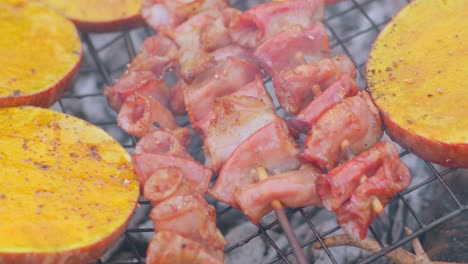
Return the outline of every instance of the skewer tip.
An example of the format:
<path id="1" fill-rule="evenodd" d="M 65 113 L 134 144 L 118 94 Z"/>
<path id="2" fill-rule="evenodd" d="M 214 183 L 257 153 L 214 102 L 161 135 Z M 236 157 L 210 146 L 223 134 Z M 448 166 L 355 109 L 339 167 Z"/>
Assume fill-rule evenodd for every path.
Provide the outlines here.
<path id="1" fill-rule="evenodd" d="M 372 197 L 371 200 L 371 205 L 374 211 L 378 214 L 379 214 L 384 211 L 384 208 L 381 202 L 378 198 L 374 197 Z"/>

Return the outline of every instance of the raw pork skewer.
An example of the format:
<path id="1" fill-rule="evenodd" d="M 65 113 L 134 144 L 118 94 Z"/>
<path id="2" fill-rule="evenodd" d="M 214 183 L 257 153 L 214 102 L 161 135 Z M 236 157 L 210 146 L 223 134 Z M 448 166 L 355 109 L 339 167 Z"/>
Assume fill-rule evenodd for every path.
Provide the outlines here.
<path id="1" fill-rule="evenodd" d="M 284 213 L 282 206 L 299 207 L 298 200 L 275 196 L 269 204 L 255 207 L 255 215 L 248 212 L 242 205 L 255 188 L 269 186 L 293 178 L 287 188 L 292 189 L 310 180 L 301 190 L 310 190 L 311 203 L 321 205 L 315 187 L 315 179 L 319 176 L 319 183 L 323 185 L 325 176 L 316 174 L 311 166 L 303 165 L 297 157 L 300 151 L 284 121 L 272 114 L 258 114 L 266 124 L 244 127 L 242 121 L 235 123 L 232 117 L 225 122 L 225 129 L 233 128 L 240 133 L 231 146 L 215 149 L 226 137 L 220 128 L 210 126 L 223 118 L 218 113 L 228 112 L 236 107 L 248 108 L 247 97 L 262 100 L 265 105 L 254 109 L 268 109 L 270 99 L 263 94 L 264 88 L 257 84 L 260 79 L 258 66 L 248 61 L 253 51 L 255 60 L 271 74 L 280 103 L 289 114 L 297 115 L 290 123 L 302 125 L 304 132 L 312 128 L 315 136 L 308 138 L 308 151 L 301 157 L 320 161 L 321 168 L 332 169 L 344 158 L 338 143 L 349 136 L 353 151 L 360 152 L 374 145 L 381 129 L 380 119 L 368 111 L 366 93 L 351 99 L 344 99 L 358 93 L 354 83 L 355 69 L 346 57 L 329 58 L 328 38 L 323 26 L 318 21 L 323 18 L 323 0 L 298 0 L 267 3 L 243 13 L 227 7 L 225 0 L 198 0 L 190 1 L 148 0 L 149 18 L 159 35 L 145 45 L 146 52 L 130 65 L 128 79 L 143 80 L 136 88 L 129 88 L 125 82 L 107 92 L 116 109 L 124 106 L 119 124 L 135 135 L 142 136 L 148 133 L 166 132 L 175 134 L 180 142 L 176 147 L 186 146 L 188 134 L 178 127 L 171 112 L 183 114 L 187 108 L 191 123 L 210 149 L 206 168 L 181 152 L 169 150 L 161 153 L 150 148 L 150 153 L 136 153 L 134 158 L 142 181 L 146 181 L 144 193 L 160 212 L 168 212 L 175 206 L 189 207 L 189 210 L 176 211 L 166 216 L 152 215 L 155 225 L 165 229 L 157 233 L 149 249 L 149 263 L 159 262 L 158 256 L 169 262 L 186 261 L 197 263 L 216 263 L 220 260 L 222 237 L 207 235 L 216 232 L 200 233 L 195 229 L 204 222 L 201 212 L 214 213 L 200 196 L 208 187 L 212 173 L 211 169 L 220 170 L 220 176 L 209 193 L 234 207 L 240 207 L 253 222 L 258 221 L 266 210 L 275 210 L 299 262 L 306 262 L 299 244 Z M 366 216 L 355 223 L 348 218 L 361 211 L 345 202 L 352 198 L 362 205 L 365 198 L 386 202 L 387 195 L 405 184 L 393 183 L 393 168 L 403 171 L 394 158 L 384 164 L 378 159 L 373 161 L 377 171 L 365 171 L 371 177 L 365 181 L 363 177 L 336 210 L 340 223 L 347 233 L 359 233 L 373 218 L 372 212 L 381 210 L 365 208 Z M 313 138 L 322 131 L 314 127 L 316 123 L 338 131 L 339 127 L 318 120 L 335 106 L 335 112 L 352 105 L 361 107 L 360 111 L 352 111 L 357 117 L 364 113 L 369 117 L 355 126 L 359 129 L 373 128 L 370 133 L 352 131 L 322 152 L 313 150 L 319 142 Z M 368 185 L 376 179 L 385 180 L 391 188 L 390 192 L 379 195 Z M 138 122 L 132 122 L 139 109 L 137 99 L 148 102 L 145 118 Z M 161 81 L 170 66 L 176 78 L 174 87 Z M 184 221 L 192 216 L 198 220 L 192 225 L 177 227 L 171 220 Z M 171 237 L 170 251 L 160 248 L 165 237 Z M 285 53 L 275 44 L 285 42 L 292 48 Z M 221 111 L 212 110 L 218 101 L 227 106 Z M 251 81 L 253 89 L 238 89 Z M 303 76 L 297 73 L 316 70 L 314 74 Z M 153 14 L 163 14 L 161 21 L 154 20 Z M 136 125 L 133 132 L 124 123 Z M 145 71 L 151 72 L 155 77 L 138 73 Z M 222 65 L 232 63 L 234 71 Z M 218 6 L 210 10 L 208 6 L 216 2 Z M 157 122 L 161 129 L 152 127 L 152 122 Z M 240 116 L 244 120 L 250 120 L 248 115 Z M 313 98 L 316 104 L 307 106 Z M 210 223 L 207 230 L 215 230 Z M 189 244 L 192 250 L 183 250 Z M 245 79 L 239 86 L 239 78 Z M 339 118 L 333 118 L 329 120 L 336 122 Z M 269 154 L 259 155 L 263 151 Z"/>

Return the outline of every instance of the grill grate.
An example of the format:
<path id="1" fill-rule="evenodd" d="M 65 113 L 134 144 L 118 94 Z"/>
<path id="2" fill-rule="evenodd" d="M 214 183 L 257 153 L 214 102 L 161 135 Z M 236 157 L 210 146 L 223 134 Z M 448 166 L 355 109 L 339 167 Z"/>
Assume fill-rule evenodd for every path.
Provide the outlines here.
<path id="1" fill-rule="evenodd" d="M 399 246 L 408 247 L 411 240 L 458 216 L 467 212 L 468 204 L 462 202 L 444 180 L 444 176 L 454 173 L 459 169 L 441 167 L 419 159 L 407 151 L 401 149 L 401 158 L 408 165 L 415 176 L 410 187 L 397 195 L 386 208 L 386 214 L 376 219 L 370 229 L 370 233 L 383 249 L 372 255 L 364 253 L 359 259 L 359 263 L 372 263 L 378 260 L 384 262 L 381 257 Z M 108 106 L 105 98 L 102 93 L 104 87 L 120 76 L 126 68 L 126 64 L 134 57 L 144 38 L 153 33 L 149 28 L 141 28 L 128 31 L 105 34 L 81 34 L 85 55 L 78 75 L 74 84 L 57 103 L 52 106 L 53 109 L 77 116 L 103 128 L 115 138 L 131 153 L 137 140 L 125 133 L 116 126 L 116 114 Z M 381 29 L 397 11 L 407 4 L 410 0 L 350 0 L 327 8 L 327 14 L 324 23 L 328 31 L 333 54 L 343 52 L 352 60 L 359 73 L 357 82 L 360 87 L 364 87 L 364 65 L 370 46 Z M 144 259 L 147 243 L 136 238 L 143 236 L 150 237 L 154 231 L 151 225 L 142 227 L 141 223 L 148 218 L 150 204 L 142 199 L 139 203 L 139 208 L 119 243 L 96 263 L 116 264 L 121 263 L 145 263 Z M 227 256 L 244 247 L 249 247 L 252 240 L 256 238 L 264 238 L 268 247 L 276 252 L 273 258 L 262 260 L 266 263 L 291 263 L 291 249 L 279 246 L 272 237 L 271 233 L 278 229 L 278 221 L 274 219 L 269 222 L 260 224 L 236 241 L 229 241 L 226 250 Z M 422 190 L 433 184 L 441 184 L 454 205 L 437 218 L 424 217 L 419 209 L 414 207 L 414 201 Z M 314 237 L 299 242 L 303 248 L 310 248 L 311 244 L 317 241 L 324 246 L 322 238 L 338 232 L 340 228 L 336 224 L 330 228 L 320 228 L 321 222 L 313 217 L 324 209 L 292 209 L 287 211 L 287 216 L 303 222 Z M 237 225 L 225 220 L 241 214 L 230 208 L 212 201 L 217 208 L 219 225 Z M 395 224 L 399 220 L 411 225 L 414 232 L 410 235 L 404 235 L 401 227 L 396 229 Z M 324 262 L 338 263 L 336 255 L 337 249 L 324 247 L 324 251 L 329 258 Z M 402 219 L 395 219 L 399 211 Z M 111 257 L 117 253 L 118 259 Z M 187 123 L 186 119 L 178 121 Z"/>

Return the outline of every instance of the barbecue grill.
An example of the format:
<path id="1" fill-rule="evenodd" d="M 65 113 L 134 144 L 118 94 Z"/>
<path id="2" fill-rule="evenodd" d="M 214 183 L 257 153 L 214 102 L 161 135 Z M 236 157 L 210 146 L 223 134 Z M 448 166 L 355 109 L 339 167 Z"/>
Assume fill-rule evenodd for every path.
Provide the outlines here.
<path id="1" fill-rule="evenodd" d="M 287 209 L 287 214 L 303 248 L 318 263 L 386 263 L 384 256 L 400 246 L 412 251 L 410 240 L 417 238 L 423 238 L 430 232 L 434 232 L 443 224 L 457 218 L 468 222 L 468 199 L 464 199 L 447 180 L 452 174 L 466 174 L 466 170 L 442 167 L 420 159 L 400 147 L 400 156 L 410 169 L 413 175 L 413 180 L 410 187 L 397 195 L 386 208 L 385 214 L 378 217 L 370 228 L 369 236 L 376 240 L 382 249 L 373 253 L 352 249 L 348 246 L 312 250 L 311 246 L 315 241 L 323 245 L 323 238 L 339 234 L 340 230 L 332 214 L 318 208 Z M 116 114 L 108 105 L 102 90 L 123 74 L 129 61 L 135 56 L 145 38 L 154 33 L 151 29 L 143 27 L 135 29 L 105 34 L 95 34 L 81 33 L 85 53 L 82 65 L 73 85 L 57 103 L 52 106 L 53 109 L 80 117 L 104 129 L 115 138 L 131 153 L 137 140 L 126 134 L 116 125 Z M 357 84 L 361 87 L 365 87 L 365 62 L 371 46 L 378 33 L 394 14 L 407 4 L 410 0 L 348 0 L 328 7 L 324 23 L 328 31 L 333 54 L 344 53 L 352 60 L 358 70 Z M 294 263 L 291 249 L 288 245 L 275 216 L 271 214 L 263 218 L 262 223 L 256 226 L 252 224 L 239 212 L 213 200 L 208 200 L 216 207 L 218 216 L 218 225 L 228 241 L 226 252 L 228 262 L 238 263 L 238 257 L 255 253 L 259 256 L 243 263 Z M 138 209 L 129 226 L 118 243 L 96 263 L 145 263 L 145 254 L 148 242 L 154 233 L 152 225 L 148 220 L 150 204 L 141 198 Z M 191 150 L 198 159 L 202 153 L 200 142 L 195 141 Z M 437 205 L 438 211 L 427 213 L 427 203 Z M 404 232 L 403 226 L 409 226 L 413 233 L 409 235 Z M 188 125 L 187 119 L 180 116 L 178 120 L 181 124 Z M 437 190 L 437 196 L 426 194 Z"/>

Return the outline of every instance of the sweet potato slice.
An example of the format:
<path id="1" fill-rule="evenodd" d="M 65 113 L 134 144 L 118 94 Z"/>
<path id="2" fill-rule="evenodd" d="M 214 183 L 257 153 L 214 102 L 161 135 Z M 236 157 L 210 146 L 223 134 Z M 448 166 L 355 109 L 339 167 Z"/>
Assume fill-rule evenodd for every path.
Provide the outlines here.
<path id="1" fill-rule="evenodd" d="M 26 106 L 20 107 L 0 108 L 0 216 L 0 263 L 90 263 L 97 260 L 120 235 L 124 230 L 135 208 L 139 193 L 139 185 L 129 155 L 117 142 L 102 130 L 77 118 L 43 108 Z"/>
<path id="2" fill-rule="evenodd" d="M 72 0 L 68 1 L 60 0 L 40 0 L 49 6 L 55 9 L 74 22 L 80 31 L 91 32 L 107 32 L 123 30 L 139 26 L 144 23 L 140 13 L 142 5 L 142 1 L 138 0 Z"/>
<path id="3" fill-rule="evenodd" d="M 31 105 L 47 107 L 53 104 L 70 84 L 78 68 L 82 55 L 81 43 L 75 27 L 71 22 L 57 13 L 39 4 L 20 0 L 0 0 L 0 107 L 26 105 Z"/>
<path id="4" fill-rule="evenodd" d="M 468 6 L 466 0 L 416 0 L 403 9 L 383 30 L 374 44 L 367 63 L 367 82 L 373 98 L 381 112 L 389 134 L 391 138 L 424 159 L 449 167 L 468 167 L 468 51 Z"/>

